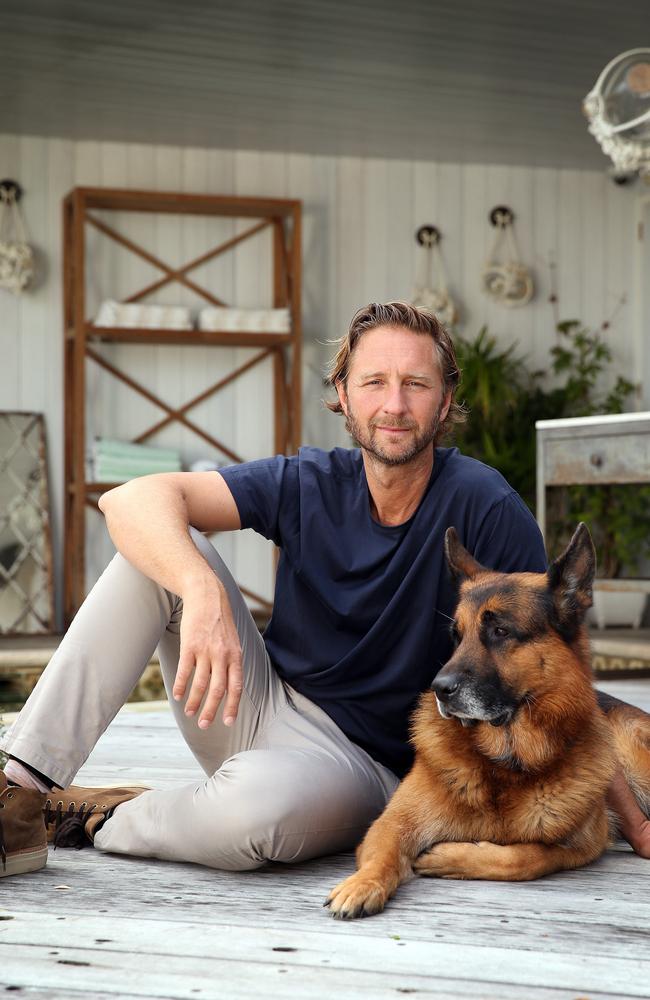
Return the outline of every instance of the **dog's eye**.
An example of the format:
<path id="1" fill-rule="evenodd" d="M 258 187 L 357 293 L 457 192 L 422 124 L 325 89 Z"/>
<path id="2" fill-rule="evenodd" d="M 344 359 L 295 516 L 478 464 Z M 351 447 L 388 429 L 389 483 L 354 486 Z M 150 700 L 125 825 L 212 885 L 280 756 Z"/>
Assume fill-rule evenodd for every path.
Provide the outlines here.
<path id="1" fill-rule="evenodd" d="M 505 627 L 499 626 L 494 626 L 493 633 L 495 636 L 501 638 L 509 636 L 509 631 Z"/>

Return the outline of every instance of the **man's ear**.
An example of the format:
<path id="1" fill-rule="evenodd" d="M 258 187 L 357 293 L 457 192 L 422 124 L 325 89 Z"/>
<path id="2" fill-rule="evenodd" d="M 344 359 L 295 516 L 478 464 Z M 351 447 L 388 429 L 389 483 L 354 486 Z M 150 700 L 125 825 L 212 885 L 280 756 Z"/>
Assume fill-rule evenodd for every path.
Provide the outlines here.
<path id="1" fill-rule="evenodd" d="M 485 568 L 473 558 L 460 541 L 454 527 L 450 527 L 446 530 L 444 545 L 447 562 L 452 576 L 456 582 L 460 583 L 467 579 L 471 579 L 479 573 L 486 572 Z"/>
<path id="2" fill-rule="evenodd" d="M 567 624 L 578 616 L 582 616 L 593 603 L 592 588 L 596 567 L 596 555 L 592 540 L 587 526 L 581 521 L 564 552 L 550 565 L 547 574 L 550 589 L 553 593 L 555 606 L 561 623 Z"/>
<path id="3" fill-rule="evenodd" d="M 452 391 L 450 388 L 444 398 L 444 401 L 440 413 L 439 420 L 441 424 L 446 418 L 451 404 L 452 395 Z"/>
<path id="4" fill-rule="evenodd" d="M 338 379 L 335 383 L 335 387 L 339 400 L 341 406 L 344 414 L 347 418 L 348 413 L 347 406 L 347 394 L 344 382 Z"/>

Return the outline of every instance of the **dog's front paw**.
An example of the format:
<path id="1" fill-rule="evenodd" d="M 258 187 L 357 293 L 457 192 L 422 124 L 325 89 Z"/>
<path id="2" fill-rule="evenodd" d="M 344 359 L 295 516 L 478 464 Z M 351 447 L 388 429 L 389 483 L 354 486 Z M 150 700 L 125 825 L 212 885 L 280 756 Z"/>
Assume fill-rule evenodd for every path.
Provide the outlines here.
<path id="1" fill-rule="evenodd" d="M 451 842 L 444 842 L 435 845 L 416 859 L 413 864 L 415 874 L 446 878 L 470 878 L 474 876 L 469 873 L 470 864 L 479 845 L 473 843 Z"/>
<path id="2" fill-rule="evenodd" d="M 374 915 L 382 911 L 386 903 L 388 895 L 386 888 L 378 879 L 368 877 L 361 872 L 357 872 L 337 885 L 331 892 L 323 905 L 328 907 L 333 917 L 340 919 L 353 919 L 359 917 Z"/>

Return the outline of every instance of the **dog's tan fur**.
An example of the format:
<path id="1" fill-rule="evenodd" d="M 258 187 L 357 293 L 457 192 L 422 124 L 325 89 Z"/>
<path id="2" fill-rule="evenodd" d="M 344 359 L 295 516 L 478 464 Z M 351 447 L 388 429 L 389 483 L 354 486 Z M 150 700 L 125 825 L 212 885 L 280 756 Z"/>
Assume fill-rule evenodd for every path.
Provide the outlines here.
<path id="1" fill-rule="evenodd" d="M 347 918 L 378 913 L 400 884 L 416 874 L 453 878 L 528 880 L 563 869 L 576 868 L 599 858 L 611 838 L 605 796 L 619 760 L 642 808 L 650 802 L 650 715 L 616 701 L 605 715 L 599 708 L 592 685 L 588 641 L 582 620 L 590 599 L 593 547 L 583 525 L 564 554 L 546 574 L 497 574 L 477 565 L 452 534 L 448 539 L 448 561 L 461 582 L 456 621 L 462 640 L 455 656 L 498 672 L 499 678 L 521 700 L 512 721 L 504 725 L 482 721 L 472 724 L 441 715 L 434 692 L 425 692 L 413 718 L 412 737 L 416 751 L 415 764 L 357 850 L 358 871 L 333 889 L 326 903 L 335 917 Z M 486 611 L 496 616 L 504 609 L 532 639 L 506 642 L 489 649 L 481 639 L 480 624 Z M 534 635 L 534 607 L 546 601 L 553 623 Z"/>

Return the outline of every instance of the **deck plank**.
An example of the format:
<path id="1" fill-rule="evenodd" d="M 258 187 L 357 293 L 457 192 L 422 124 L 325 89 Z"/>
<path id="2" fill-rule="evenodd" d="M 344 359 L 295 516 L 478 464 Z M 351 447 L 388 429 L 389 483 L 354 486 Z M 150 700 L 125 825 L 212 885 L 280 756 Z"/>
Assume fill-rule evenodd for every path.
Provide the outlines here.
<path id="1" fill-rule="evenodd" d="M 345 998 L 392 998 L 411 993 L 440 1000 L 465 997 L 481 1000 L 618 1000 L 649 995 L 650 957 L 645 946 L 650 919 L 650 866 L 620 842 L 593 866 L 528 883 L 459 882 L 418 879 L 403 887 L 382 915 L 351 923 L 333 921 L 321 904 L 331 887 L 354 868 L 351 852 L 295 866 L 273 865 L 248 873 L 218 872 L 196 866 L 107 855 L 92 851 L 53 851 L 44 871 L 0 882 L 0 985 L 19 987 L 35 997 L 212 997 L 319 998 L 335 991 Z M 144 713 L 127 708 L 118 715 L 78 776 L 79 783 L 138 781 L 166 788 L 199 777 L 198 767 L 182 741 L 169 711 L 154 705 Z M 650 709 L 650 681 L 634 680 L 599 683 L 601 689 Z"/>

